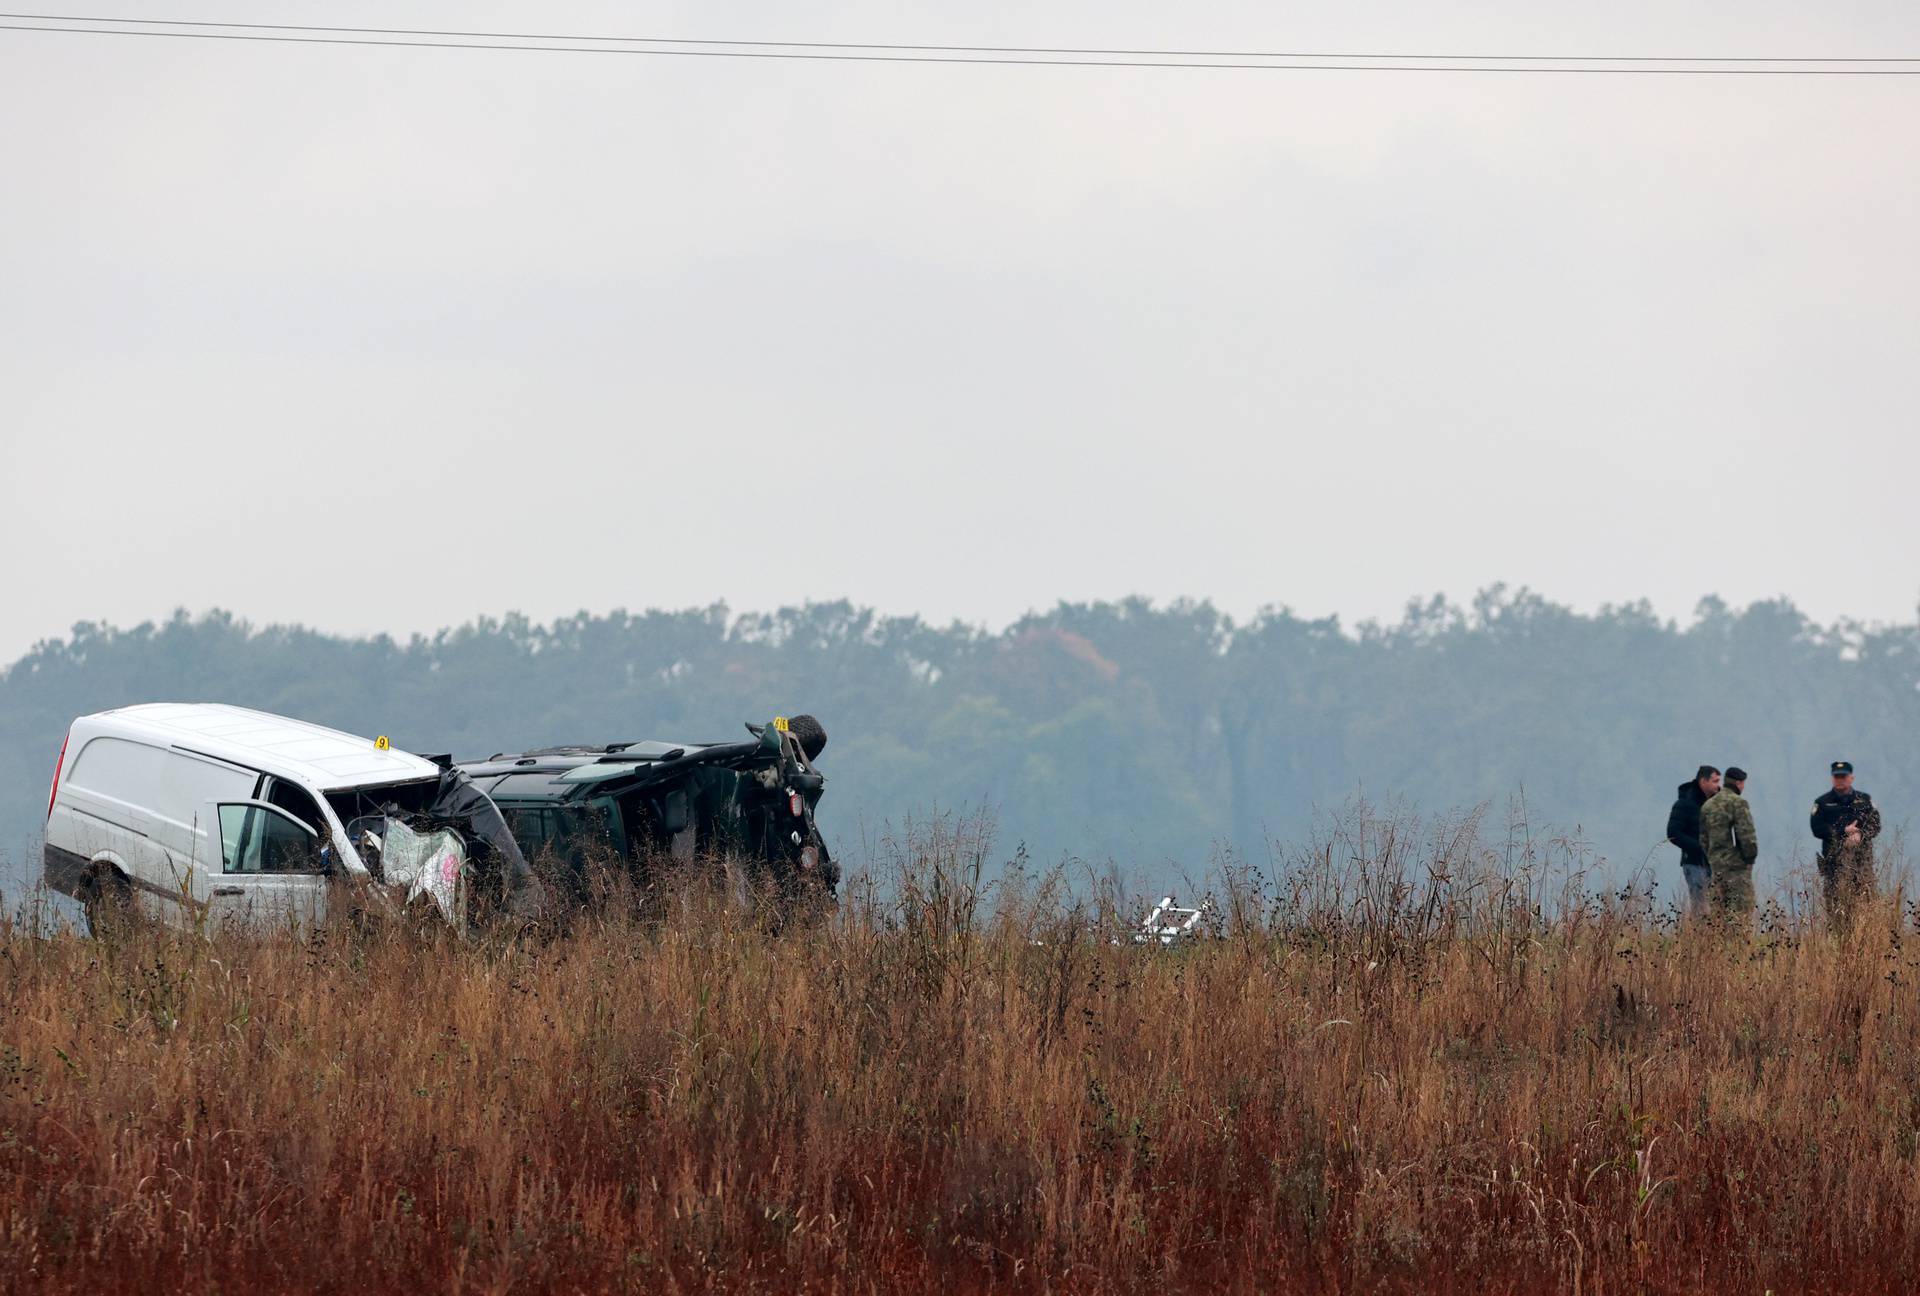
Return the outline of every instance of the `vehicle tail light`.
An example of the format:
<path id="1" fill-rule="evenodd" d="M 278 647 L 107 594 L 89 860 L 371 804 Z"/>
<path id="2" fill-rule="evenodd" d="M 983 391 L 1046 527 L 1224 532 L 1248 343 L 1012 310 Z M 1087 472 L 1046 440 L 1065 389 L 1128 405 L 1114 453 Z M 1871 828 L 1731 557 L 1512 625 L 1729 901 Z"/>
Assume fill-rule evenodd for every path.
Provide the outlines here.
<path id="1" fill-rule="evenodd" d="M 789 810 L 794 817 L 803 817 L 805 809 L 804 798 L 796 791 L 789 790 L 788 794 Z"/>
<path id="2" fill-rule="evenodd" d="M 58 788 L 64 765 L 64 759 L 70 737 L 70 733 L 64 738 L 57 760 L 49 797 L 48 815 L 49 820 L 57 798 Z"/>

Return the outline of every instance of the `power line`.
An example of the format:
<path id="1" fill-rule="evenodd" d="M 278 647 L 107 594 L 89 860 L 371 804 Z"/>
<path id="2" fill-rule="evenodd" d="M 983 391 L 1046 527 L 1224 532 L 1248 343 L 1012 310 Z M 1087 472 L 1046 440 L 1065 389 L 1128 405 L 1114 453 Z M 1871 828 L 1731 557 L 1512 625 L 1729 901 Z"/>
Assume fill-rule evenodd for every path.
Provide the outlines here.
<path id="1" fill-rule="evenodd" d="M 813 61 L 966 65 L 1295 71 L 1730 76 L 1920 76 L 1920 67 L 1897 67 L 1745 65 L 1681 66 L 1675 64 L 1707 62 L 1671 56 L 1642 56 L 1627 66 L 1575 65 L 1559 61 L 1573 56 L 1541 56 L 1537 63 L 1524 56 L 1458 56 L 1392 55 L 1328 55 L 1324 58 L 1389 59 L 1461 58 L 1461 62 L 1377 62 L 1190 61 L 1209 55 L 1193 54 L 1183 58 L 1026 58 L 982 57 L 968 54 L 838 53 L 819 51 L 858 49 L 961 50 L 984 47 L 817 45 L 804 52 L 762 47 L 709 49 L 635 47 L 641 39 L 661 43 L 670 38 L 568 37 L 520 36 L 511 41 L 399 40 L 368 36 L 262 34 L 252 31 L 163 31 L 124 27 L 102 28 L 0 23 L 0 31 L 342 46 Z M 243 25 L 164 20 L 76 19 L 70 21 L 153 22 L 184 26 L 239 27 Z M 287 28 L 276 30 L 404 33 L 412 29 Z M 560 41 L 582 39 L 610 42 L 592 45 L 519 43 L 531 39 Z M 1873 63 L 1917 63 L 1920 59 L 1861 59 Z M 1247 58 L 1308 58 L 1312 55 L 1252 55 Z M 1842 60 L 1807 60 L 1834 64 Z"/>
<path id="2" fill-rule="evenodd" d="M 932 54 L 1008 54 L 1132 58 L 1195 58 L 1261 60 L 1296 59 L 1325 60 L 1568 63 L 1732 64 L 1865 64 L 1920 63 L 1920 57 L 1820 56 L 1415 54 L 1351 52 L 1143 49 L 1088 47 L 1042 47 L 685 38 L 333 26 L 247 22 L 123 18 L 82 15 L 0 13 L 1 20 L 149 26 L 179 26 L 371 36 L 396 36 L 496 41 L 578 42 L 909 52 Z"/>

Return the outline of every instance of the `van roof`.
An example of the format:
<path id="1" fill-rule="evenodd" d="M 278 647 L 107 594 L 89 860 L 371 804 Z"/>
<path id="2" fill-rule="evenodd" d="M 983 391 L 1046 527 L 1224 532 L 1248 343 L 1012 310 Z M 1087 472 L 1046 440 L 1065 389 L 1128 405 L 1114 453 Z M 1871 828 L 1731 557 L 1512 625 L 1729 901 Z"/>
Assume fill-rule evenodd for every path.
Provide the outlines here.
<path id="1" fill-rule="evenodd" d="M 425 758 L 395 749 L 378 750 L 373 740 L 294 719 L 218 703 L 155 703 L 125 707 L 82 718 L 99 724 L 102 729 L 140 735 L 268 773 L 299 779 L 322 792 L 438 777 L 441 768 Z"/>

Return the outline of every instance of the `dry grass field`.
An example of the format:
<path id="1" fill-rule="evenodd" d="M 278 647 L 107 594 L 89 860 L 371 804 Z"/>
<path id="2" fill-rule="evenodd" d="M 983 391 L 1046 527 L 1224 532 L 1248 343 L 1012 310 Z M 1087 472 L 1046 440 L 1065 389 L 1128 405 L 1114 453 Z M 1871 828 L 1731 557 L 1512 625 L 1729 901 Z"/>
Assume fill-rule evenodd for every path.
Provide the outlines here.
<path id="1" fill-rule="evenodd" d="M 1374 822 L 1293 853 L 1272 883 L 1243 870 L 1221 882 L 1219 937 L 1179 950 L 1113 944 L 1100 910 L 1039 877 L 979 891 L 980 842 L 950 827 L 908 839 L 884 888 L 853 892 L 823 929 L 779 934 L 681 902 L 667 918 L 595 917 L 558 934 L 477 939 L 344 929 L 255 941 L 132 933 L 110 940 L 0 932 L 0 1288 L 56 1292 L 663 1291 L 1898 1291 L 1920 1271 L 1920 948 L 1895 899 L 1861 915 L 1846 934 L 1776 917 L 1753 935 L 1677 926 L 1622 900 L 1546 896 L 1510 843 L 1488 850 L 1460 827 L 1420 830 Z"/>

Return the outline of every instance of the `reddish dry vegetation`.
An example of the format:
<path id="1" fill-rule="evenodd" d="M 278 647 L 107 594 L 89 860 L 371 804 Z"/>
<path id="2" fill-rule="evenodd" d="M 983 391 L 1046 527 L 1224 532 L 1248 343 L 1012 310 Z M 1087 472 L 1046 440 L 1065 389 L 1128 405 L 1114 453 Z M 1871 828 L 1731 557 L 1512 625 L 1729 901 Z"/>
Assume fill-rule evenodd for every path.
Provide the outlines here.
<path id="1" fill-rule="evenodd" d="M 722 917 L 590 921 L 548 939 L 474 940 L 338 931 L 246 943 L 137 933 L 108 942 L 0 933 L 0 1286 L 51 1291 L 672 1290 L 1888 1291 L 1910 1287 L 1920 1235 L 1917 945 L 1891 902 L 1861 915 L 1845 937 L 1812 928 L 1750 936 L 1678 929 L 1591 904 L 1546 920 L 1514 890 L 1463 888 L 1458 875 L 1264 907 L 1229 904 L 1225 936 L 1185 951 L 1115 946 L 1042 889 L 975 899 L 966 877 L 918 859 L 889 903 L 851 902 L 823 930 L 775 935 Z"/>

